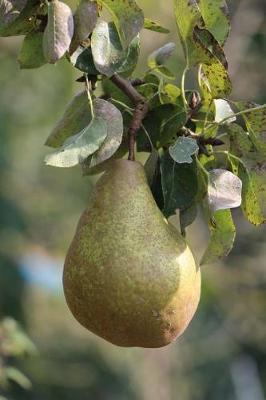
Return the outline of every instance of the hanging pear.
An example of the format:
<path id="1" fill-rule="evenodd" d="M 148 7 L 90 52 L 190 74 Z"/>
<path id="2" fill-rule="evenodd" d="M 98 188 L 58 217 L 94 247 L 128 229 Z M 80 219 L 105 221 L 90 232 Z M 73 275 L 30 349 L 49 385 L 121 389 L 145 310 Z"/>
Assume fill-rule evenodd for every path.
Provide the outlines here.
<path id="1" fill-rule="evenodd" d="M 112 162 L 109 168 L 99 180 L 90 198 L 88 206 L 80 219 L 75 236 L 69 249 L 65 262 L 63 280 L 65 296 L 69 307 L 76 319 L 87 329 L 114 344 L 120 346 L 134 346 L 150 348 L 162 347 L 172 342 L 186 329 L 196 310 L 200 296 L 200 271 L 188 246 L 180 234 L 167 221 L 156 205 L 147 182 L 143 166 L 137 162 L 119 159 Z"/>

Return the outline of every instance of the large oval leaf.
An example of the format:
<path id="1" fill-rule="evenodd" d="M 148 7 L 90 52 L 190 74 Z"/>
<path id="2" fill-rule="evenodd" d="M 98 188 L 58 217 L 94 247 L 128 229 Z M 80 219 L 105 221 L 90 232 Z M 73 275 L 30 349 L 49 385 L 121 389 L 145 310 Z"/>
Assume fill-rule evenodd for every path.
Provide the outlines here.
<path id="1" fill-rule="evenodd" d="M 74 22 L 72 12 L 69 6 L 62 2 L 58 0 L 53 0 L 48 3 L 48 22 L 44 32 L 43 43 L 43 47 L 44 55 L 47 61 L 48 62 L 53 64 L 57 62 L 69 49 L 70 44 L 73 36 L 74 30 Z"/>

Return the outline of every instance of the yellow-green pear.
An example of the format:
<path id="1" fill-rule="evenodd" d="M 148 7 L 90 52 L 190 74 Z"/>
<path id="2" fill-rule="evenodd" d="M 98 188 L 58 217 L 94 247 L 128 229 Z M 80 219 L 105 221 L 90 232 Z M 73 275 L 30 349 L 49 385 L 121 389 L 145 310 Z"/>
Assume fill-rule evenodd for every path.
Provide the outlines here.
<path id="1" fill-rule="evenodd" d="M 140 163 L 120 159 L 110 163 L 109 168 L 99 180 L 89 200 L 89 204 L 80 219 L 75 236 L 69 249 L 65 262 L 63 280 L 65 296 L 69 307 L 76 319 L 87 329 L 114 344 L 120 346 L 135 346 L 151 348 L 162 347 L 172 342 L 186 329 L 196 310 L 200 296 L 200 271 L 189 248 L 183 238 L 167 221 L 156 205 L 146 179 L 144 168 Z"/>

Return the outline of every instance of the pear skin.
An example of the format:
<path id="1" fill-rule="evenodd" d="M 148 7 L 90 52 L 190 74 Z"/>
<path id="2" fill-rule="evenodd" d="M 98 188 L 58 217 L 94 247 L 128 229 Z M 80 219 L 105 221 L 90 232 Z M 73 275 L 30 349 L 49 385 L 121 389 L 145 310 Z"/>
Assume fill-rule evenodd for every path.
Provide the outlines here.
<path id="1" fill-rule="evenodd" d="M 113 161 L 96 185 L 90 197 L 88 206 L 81 217 L 74 237 L 65 260 L 63 279 L 64 290 L 67 303 L 75 318 L 86 328 L 97 335 L 118 346 L 154 348 L 165 346 L 172 342 L 183 333 L 193 316 L 199 303 L 201 282 L 200 271 L 188 246 L 180 234 L 167 221 L 157 206 L 148 185 L 143 166 L 139 163 L 121 159 Z"/>

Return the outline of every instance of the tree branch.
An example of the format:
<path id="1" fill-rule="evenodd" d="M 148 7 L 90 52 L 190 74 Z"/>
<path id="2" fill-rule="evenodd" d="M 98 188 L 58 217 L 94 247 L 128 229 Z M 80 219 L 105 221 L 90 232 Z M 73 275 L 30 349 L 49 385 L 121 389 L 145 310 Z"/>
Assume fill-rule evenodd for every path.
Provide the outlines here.
<path id="1" fill-rule="evenodd" d="M 135 89 L 130 81 L 125 79 L 116 73 L 110 78 L 112 82 L 128 96 L 130 100 L 134 103 L 135 107 L 131 123 L 130 124 L 128 132 L 129 142 L 129 154 L 128 159 L 135 162 L 135 145 L 136 137 L 137 133 L 141 126 L 141 124 L 148 112 L 148 104 L 146 98 L 139 94 L 137 90 Z"/>

